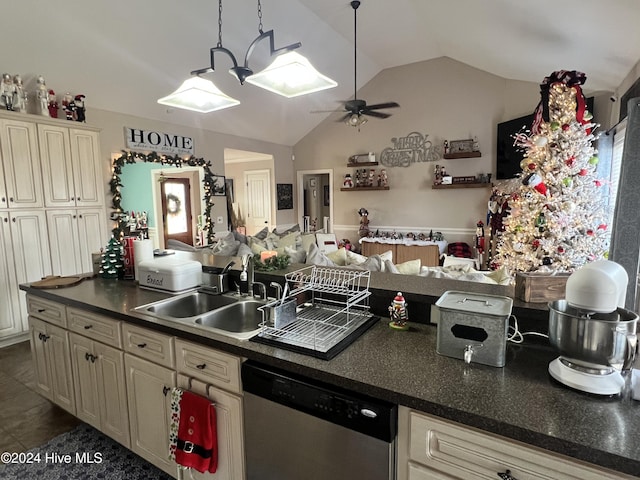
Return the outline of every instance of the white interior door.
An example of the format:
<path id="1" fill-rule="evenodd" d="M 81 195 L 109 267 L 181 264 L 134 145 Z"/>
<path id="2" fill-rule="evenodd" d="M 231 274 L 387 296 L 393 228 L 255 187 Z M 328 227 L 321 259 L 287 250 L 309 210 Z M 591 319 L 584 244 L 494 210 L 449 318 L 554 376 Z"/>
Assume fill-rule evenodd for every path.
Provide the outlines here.
<path id="1" fill-rule="evenodd" d="M 271 225 L 271 193 L 270 170 L 254 170 L 245 172 L 244 177 L 246 189 L 247 215 L 246 214 L 247 235 L 252 235 L 262 230 L 265 226 L 270 229 Z"/>

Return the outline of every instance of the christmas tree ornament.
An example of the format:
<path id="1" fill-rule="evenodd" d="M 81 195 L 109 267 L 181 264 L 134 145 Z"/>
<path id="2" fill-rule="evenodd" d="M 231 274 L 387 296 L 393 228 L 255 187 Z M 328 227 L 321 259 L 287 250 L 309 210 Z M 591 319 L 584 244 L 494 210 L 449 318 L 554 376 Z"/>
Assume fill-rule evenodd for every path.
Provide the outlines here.
<path id="1" fill-rule="evenodd" d="M 607 230 L 607 225 L 605 224 L 600 224 L 598 227 L 599 230 Z"/>
<path id="2" fill-rule="evenodd" d="M 552 258 L 547 256 L 548 257 L 544 257 L 542 261 L 542 264 L 546 266 L 552 265 L 553 261 Z"/>
<path id="3" fill-rule="evenodd" d="M 564 186 L 568 187 L 571 186 L 572 182 L 572 179 L 569 177 L 565 177 L 562 182 Z"/>
<path id="4" fill-rule="evenodd" d="M 590 165 L 594 165 L 594 166 L 598 164 L 599 160 L 600 159 L 596 156 L 592 156 L 589 160 L 588 162 Z"/>
<path id="5" fill-rule="evenodd" d="M 572 167 L 574 165 L 575 161 L 575 156 L 572 156 L 565 160 L 565 164 L 569 167 Z"/>
<path id="6" fill-rule="evenodd" d="M 586 168 L 582 168 L 579 172 L 579 175 L 582 176 L 586 176 L 588 174 L 588 170 Z"/>
<path id="7" fill-rule="evenodd" d="M 568 124 L 563 124 L 562 126 L 562 130 L 566 132 L 567 131 L 570 129 L 570 125 Z"/>
<path id="8" fill-rule="evenodd" d="M 531 173 L 524 177 L 522 182 L 523 184 L 533 188 L 538 192 L 543 195 L 547 195 L 547 186 L 542 182 L 542 178 L 539 174 L 535 173 Z"/>
<path id="9" fill-rule="evenodd" d="M 597 187 L 601 187 L 603 185 L 602 181 L 598 180 L 595 180 L 594 182 L 596 186 Z"/>
<path id="10" fill-rule="evenodd" d="M 532 242 L 532 244 L 533 248 L 537 248 L 536 249 L 540 247 L 540 240 L 536 239 Z"/>
<path id="11" fill-rule="evenodd" d="M 537 136 L 533 141 L 534 145 L 535 145 L 538 147 L 542 147 L 546 146 L 548 142 L 548 138 L 543 136 Z"/>
<path id="12" fill-rule="evenodd" d="M 555 131 L 559 129 L 560 127 L 560 123 L 556 121 L 554 121 L 550 123 L 550 127 L 551 131 Z"/>
<path id="13" fill-rule="evenodd" d="M 530 170 L 535 170 L 537 166 L 536 165 L 536 164 L 532 162 L 528 164 L 529 171 Z"/>

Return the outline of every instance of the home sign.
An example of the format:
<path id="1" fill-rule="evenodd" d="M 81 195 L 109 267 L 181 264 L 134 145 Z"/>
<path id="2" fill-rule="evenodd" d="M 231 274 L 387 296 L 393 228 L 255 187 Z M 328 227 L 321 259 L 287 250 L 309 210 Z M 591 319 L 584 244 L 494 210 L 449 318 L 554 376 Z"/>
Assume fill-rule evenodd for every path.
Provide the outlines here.
<path id="1" fill-rule="evenodd" d="M 194 155 L 193 139 L 190 137 L 147 130 L 125 127 L 126 147 L 133 150 L 140 150 L 179 155 L 187 154 Z"/>
<path id="2" fill-rule="evenodd" d="M 380 163 L 387 167 L 407 167 L 417 162 L 431 162 L 439 160 L 441 155 L 440 147 L 432 145 L 427 134 L 423 135 L 418 132 L 412 132 L 406 136 L 398 138 L 392 138 L 391 141 L 393 145 L 382 150 L 380 157 Z"/>

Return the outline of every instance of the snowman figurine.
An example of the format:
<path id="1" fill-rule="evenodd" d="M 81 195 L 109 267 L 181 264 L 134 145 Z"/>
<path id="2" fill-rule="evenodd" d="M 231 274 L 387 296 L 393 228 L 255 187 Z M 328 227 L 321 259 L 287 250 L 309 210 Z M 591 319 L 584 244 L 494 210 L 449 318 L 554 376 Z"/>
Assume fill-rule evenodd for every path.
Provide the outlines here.
<path id="1" fill-rule="evenodd" d="M 343 187 L 346 188 L 353 188 L 353 182 L 351 176 L 351 174 L 345 174 L 343 183 Z"/>
<path id="2" fill-rule="evenodd" d="M 394 298 L 391 304 L 388 308 L 390 315 L 391 322 L 389 322 L 389 326 L 394 329 L 401 330 L 409 330 L 408 321 L 408 315 L 405 298 L 403 297 L 402 292 L 398 292 Z"/>

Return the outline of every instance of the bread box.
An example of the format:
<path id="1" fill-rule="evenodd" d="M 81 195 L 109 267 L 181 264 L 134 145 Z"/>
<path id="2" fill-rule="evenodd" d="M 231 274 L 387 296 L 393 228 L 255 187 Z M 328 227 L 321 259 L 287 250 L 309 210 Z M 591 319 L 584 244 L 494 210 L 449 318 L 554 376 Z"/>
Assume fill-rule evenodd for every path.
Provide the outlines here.
<path id="1" fill-rule="evenodd" d="M 154 259 L 140 262 L 138 266 L 139 275 L 138 279 L 141 287 L 172 292 L 181 292 L 195 288 L 201 285 L 202 279 L 202 264 L 198 261 L 175 258 L 163 257 L 159 257 Z"/>
<path id="2" fill-rule="evenodd" d="M 501 296 L 455 291 L 447 291 L 438 300 L 435 305 L 439 310 L 440 316 L 437 331 L 437 353 L 443 355 L 463 360 L 467 363 L 473 362 L 498 367 L 504 367 L 508 325 L 513 303 L 512 298 Z"/>

